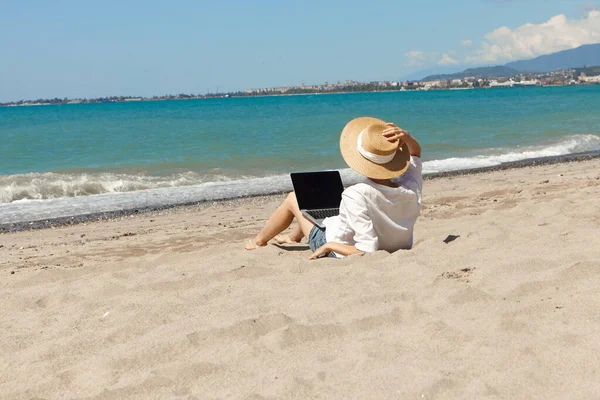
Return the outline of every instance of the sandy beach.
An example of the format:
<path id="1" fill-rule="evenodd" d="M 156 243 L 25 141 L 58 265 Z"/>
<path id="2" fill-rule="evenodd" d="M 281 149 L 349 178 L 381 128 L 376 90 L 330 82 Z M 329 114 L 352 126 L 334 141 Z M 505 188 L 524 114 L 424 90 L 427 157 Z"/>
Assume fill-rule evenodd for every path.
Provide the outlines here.
<path id="1" fill-rule="evenodd" d="M 413 250 L 310 261 L 306 244 L 283 247 L 273 245 L 251 252 L 243 250 L 243 240 L 255 234 L 283 196 L 274 196 L 199 205 L 65 227 L 0 234 L 1 311 L 0 397 L 8 399 L 57 398 L 185 398 L 392 398 L 589 399 L 600 395 L 600 160 L 593 160 L 432 179 L 425 182 L 423 208 L 415 229 L 415 244 Z"/>

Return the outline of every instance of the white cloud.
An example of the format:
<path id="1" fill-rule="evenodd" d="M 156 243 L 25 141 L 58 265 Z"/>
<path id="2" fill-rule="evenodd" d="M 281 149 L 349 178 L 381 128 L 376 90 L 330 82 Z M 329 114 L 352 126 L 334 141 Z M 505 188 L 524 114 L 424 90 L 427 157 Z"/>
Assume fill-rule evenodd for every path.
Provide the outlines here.
<path id="1" fill-rule="evenodd" d="M 586 16 L 592 11 L 596 11 L 600 10 L 600 5 L 592 2 L 588 2 L 581 4 L 579 7 L 580 14 L 585 17 Z"/>
<path id="2" fill-rule="evenodd" d="M 423 51 L 413 51 L 415 50 L 405 53 L 405 56 L 407 59 L 406 65 L 410 67 L 418 67 L 424 65 L 428 58 Z"/>
<path id="3" fill-rule="evenodd" d="M 459 61 L 458 61 L 450 56 L 449 54 L 445 53 L 442 57 L 437 63 L 438 65 L 443 66 L 454 65 L 459 64 Z"/>
<path id="4" fill-rule="evenodd" d="M 436 52 L 426 52 L 413 50 L 408 52 L 404 54 L 406 59 L 405 65 L 409 67 L 417 67 L 430 66 L 434 64 L 445 65 L 451 65 L 459 62 L 450 57 L 455 53 L 452 50 L 442 55 Z"/>
<path id="5" fill-rule="evenodd" d="M 473 45 L 473 41 L 471 40 L 462 40 L 461 43 L 462 46 L 465 47 L 471 47 Z"/>
<path id="6" fill-rule="evenodd" d="M 428 53 L 420 51 L 413 51 L 415 50 L 404 53 L 407 60 L 405 64 L 409 67 L 422 67 L 428 65 L 436 64 L 442 66 L 446 66 L 459 64 L 459 61 L 452 57 L 455 53 L 452 51 L 450 51 L 441 55 L 435 52 Z"/>
<path id="7" fill-rule="evenodd" d="M 600 11 L 590 10 L 582 19 L 570 20 L 561 14 L 553 17 L 547 22 L 540 24 L 526 24 L 512 30 L 507 27 L 501 27 L 485 35 L 481 48 L 469 56 L 465 57 L 465 61 L 469 63 L 480 62 L 492 63 L 502 61 L 509 61 L 536 57 L 541 55 L 574 48 L 586 44 L 600 42 Z"/>

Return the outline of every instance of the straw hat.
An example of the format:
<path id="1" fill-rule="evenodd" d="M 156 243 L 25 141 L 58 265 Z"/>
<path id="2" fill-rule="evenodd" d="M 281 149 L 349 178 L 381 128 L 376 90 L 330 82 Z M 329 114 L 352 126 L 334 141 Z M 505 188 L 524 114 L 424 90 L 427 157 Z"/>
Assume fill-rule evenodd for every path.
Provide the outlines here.
<path id="1" fill-rule="evenodd" d="M 383 136 L 382 132 L 389 127 L 380 119 L 368 117 L 360 117 L 349 122 L 343 129 L 340 140 L 341 153 L 348 166 L 360 174 L 370 178 L 379 179 L 388 179 L 400 176 L 408 169 L 410 162 L 410 155 L 406 144 L 399 148 L 397 142 L 391 143 Z"/>

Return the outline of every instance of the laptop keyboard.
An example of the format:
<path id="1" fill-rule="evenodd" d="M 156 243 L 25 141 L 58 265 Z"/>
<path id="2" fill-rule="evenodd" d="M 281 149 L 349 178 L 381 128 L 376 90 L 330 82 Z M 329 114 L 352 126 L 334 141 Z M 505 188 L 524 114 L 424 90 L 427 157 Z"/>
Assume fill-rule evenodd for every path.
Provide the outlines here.
<path id="1" fill-rule="evenodd" d="M 331 209 L 322 209 L 306 210 L 305 212 L 311 216 L 315 219 L 322 219 L 339 215 L 339 208 L 333 208 Z"/>

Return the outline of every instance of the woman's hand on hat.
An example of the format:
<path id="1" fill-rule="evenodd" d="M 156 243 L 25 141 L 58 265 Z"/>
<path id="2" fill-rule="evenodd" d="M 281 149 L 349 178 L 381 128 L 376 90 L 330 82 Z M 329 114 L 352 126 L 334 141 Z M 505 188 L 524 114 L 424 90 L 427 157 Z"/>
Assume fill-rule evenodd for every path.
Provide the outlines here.
<path id="1" fill-rule="evenodd" d="M 400 128 L 393 123 L 386 123 L 387 128 L 382 133 L 384 137 L 386 137 L 387 141 L 393 143 L 398 142 L 399 147 L 403 145 L 407 136 L 408 137 L 411 135 L 407 131 Z"/>

